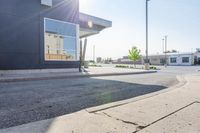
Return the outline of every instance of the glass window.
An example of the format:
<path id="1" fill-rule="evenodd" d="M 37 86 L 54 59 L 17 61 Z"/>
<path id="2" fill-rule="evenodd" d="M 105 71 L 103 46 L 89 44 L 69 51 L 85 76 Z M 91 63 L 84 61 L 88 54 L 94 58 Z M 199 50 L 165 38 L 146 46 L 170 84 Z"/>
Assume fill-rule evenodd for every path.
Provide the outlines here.
<path id="1" fill-rule="evenodd" d="M 45 18 L 44 22 L 45 24 L 44 39 L 45 37 L 45 60 L 54 61 L 71 61 L 76 60 L 76 53 L 77 35 L 77 28 L 75 24 L 54 20 Z"/>
<path id="2" fill-rule="evenodd" d="M 173 63 L 177 63 L 177 58 L 176 57 L 172 57 L 171 59 L 170 57 L 170 62 Z"/>
<path id="3" fill-rule="evenodd" d="M 165 59 L 160 59 L 160 64 L 165 64 Z"/>
<path id="4" fill-rule="evenodd" d="M 41 4 L 43 5 L 52 6 L 52 0 L 41 0 Z"/>
<path id="5" fill-rule="evenodd" d="M 189 63 L 189 57 L 182 57 L 182 63 Z"/>
<path id="6" fill-rule="evenodd" d="M 200 64 L 200 57 L 198 57 L 198 64 Z"/>

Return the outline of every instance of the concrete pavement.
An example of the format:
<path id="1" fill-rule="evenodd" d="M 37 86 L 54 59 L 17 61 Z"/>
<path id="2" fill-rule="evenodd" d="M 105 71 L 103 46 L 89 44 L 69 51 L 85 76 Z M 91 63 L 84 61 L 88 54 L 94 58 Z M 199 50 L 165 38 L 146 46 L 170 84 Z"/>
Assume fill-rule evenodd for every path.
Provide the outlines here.
<path id="1" fill-rule="evenodd" d="M 196 74 L 191 75 L 186 75 L 185 77 L 186 83 L 171 89 L 168 91 L 147 97 L 143 99 L 125 103 L 118 106 L 111 106 L 106 108 L 100 109 L 97 108 L 90 112 L 90 109 L 83 110 L 75 113 L 58 117 L 51 119 L 31 123 L 19 126 L 6 129 L 0 130 L 0 133 L 61 133 L 88 133 L 92 132 L 99 133 L 160 133 L 199 133 L 200 131 L 200 92 L 199 88 L 200 84 L 200 75 Z"/>

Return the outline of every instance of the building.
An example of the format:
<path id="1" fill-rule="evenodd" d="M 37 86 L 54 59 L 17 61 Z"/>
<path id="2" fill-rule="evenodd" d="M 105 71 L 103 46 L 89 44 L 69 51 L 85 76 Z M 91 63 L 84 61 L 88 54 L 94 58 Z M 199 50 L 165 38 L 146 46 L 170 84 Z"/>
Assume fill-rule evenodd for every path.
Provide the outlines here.
<path id="1" fill-rule="evenodd" d="M 196 64 L 199 64 L 200 66 L 200 53 L 197 53 L 195 57 L 196 57 Z"/>
<path id="2" fill-rule="evenodd" d="M 166 54 L 149 55 L 149 59 L 150 65 L 164 65 L 166 61 L 168 66 L 187 66 L 196 65 L 200 65 L 200 51 L 197 50 L 195 53 L 168 53 L 165 55 Z M 114 61 L 113 64 L 133 64 L 133 61 L 129 60 L 127 56 L 124 56 L 124 57 Z M 135 63 L 138 64 L 144 64 L 144 59 L 147 57 L 143 56 L 140 60 Z"/>
<path id="3" fill-rule="evenodd" d="M 97 57 L 96 60 L 97 63 L 102 63 L 103 61 L 101 57 Z"/>
<path id="4" fill-rule="evenodd" d="M 166 59 L 168 64 L 168 55 L 161 54 L 159 55 L 150 55 L 149 57 L 149 61 L 151 65 L 164 65 L 165 63 L 165 61 Z M 145 58 L 144 56 L 143 58 Z M 144 63 L 144 62 L 143 61 L 143 63 Z"/>
<path id="5" fill-rule="evenodd" d="M 151 55 L 149 56 L 150 64 L 153 65 L 164 65 L 166 60 L 167 64 L 167 65 L 172 66 L 189 66 L 194 65 L 194 54 L 192 53 L 168 53 L 165 55 L 166 54 Z"/>
<path id="6" fill-rule="evenodd" d="M 87 43 L 87 39 L 84 40 L 84 45 L 80 41 L 89 36 L 100 33 L 105 28 L 111 27 L 112 23 L 111 21 L 106 20 L 89 15 L 85 14 L 79 12 L 79 0 L 0 0 L 0 16 L 1 20 L 0 27 L 0 69 L 35 69 L 58 68 L 73 68 L 77 69 L 80 65 L 80 59 L 84 59 Z"/>
<path id="7" fill-rule="evenodd" d="M 115 64 L 142 64 L 142 58 L 139 60 L 135 62 L 134 62 L 127 57 L 129 56 L 123 56 L 123 57 L 113 61 L 112 63 Z"/>
<path id="8" fill-rule="evenodd" d="M 197 48 L 195 53 L 194 54 L 194 64 L 196 65 L 200 65 L 200 48 Z"/>
<path id="9" fill-rule="evenodd" d="M 178 65 L 185 66 L 189 66 L 194 65 L 194 54 L 192 53 L 177 53 L 173 54 L 170 54 L 168 58 L 169 62 L 168 60 L 168 65 L 174 66 L 173 65 L 177 66 Z"/>

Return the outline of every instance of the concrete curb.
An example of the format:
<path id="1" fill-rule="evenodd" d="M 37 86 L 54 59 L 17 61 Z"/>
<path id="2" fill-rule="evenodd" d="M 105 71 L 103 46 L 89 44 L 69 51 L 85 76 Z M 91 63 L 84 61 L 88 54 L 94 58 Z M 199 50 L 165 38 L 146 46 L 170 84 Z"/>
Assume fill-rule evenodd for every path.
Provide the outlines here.
<path id="1" fill-rule="evenodd" d="M 66 75 L 49 76 L 39 77 L 24 77 L 16 78 L 0 79 L 0 83 L 3 82 L 13 82 L 28 81 L 46 80 L 51 79 L 58 79 L 73 78 L 91 77 L 109 76 L 125 75 L 131 75 L 142 74 L 155 73 L 158 71 L 144 71 L 142 72 L 132 72 L 116 73 L 112 73 L 96 74 L 90 74 L 86 73 L 82 74 Z"/>
<path id="2" fill-rule="evenodd" d="M 187 81 L 183 75 L 178 76 L 176 77 L 179 82 L 179 83 L 166 89 L 159 91 L 144 95 L 140 96 L 125 100 L 115 102 L 111 103 L 110 103 L 103 105 L 98 106 L 85 109 L 88 113 L 93 113 L 104 110 L 111 108 L 117 107 L 123 105 L 128 104 L 134 102 L 135 102 L 149 98 L 165 93 L 171 91 L 175 89 L 181 88 L 183 86 L 187 84 Z"/>

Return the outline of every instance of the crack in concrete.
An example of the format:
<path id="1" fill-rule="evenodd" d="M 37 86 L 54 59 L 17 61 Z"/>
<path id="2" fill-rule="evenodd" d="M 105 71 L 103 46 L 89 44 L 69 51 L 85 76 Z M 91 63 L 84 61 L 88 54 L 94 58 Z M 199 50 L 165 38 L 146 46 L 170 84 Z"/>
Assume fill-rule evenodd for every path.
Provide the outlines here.
<path id="1" fill-rule="evenodd" d="M 116 118 L 104 112 L 102 112 L 103 114 L 95 112 L 93 112 L 93 114 L 97 115 L 106 116 L 112 119 L 123 122 L 123 123 L 133 125 L 135 128 L 136 126 L 136 131 L 139 131 L 141 127 L 144 127 L 142 126 L 141 126 L 136 123 L 130 121 L 126 121 L 118 118 Z M 91 112 L 86 111 L 89 113 L 91 113 Z M 134 132 L 133 131 L 133 133 L 134 133 Z"/>
<path id="2" fill-rule="evenodd" d="M 130 124 L 135 126 L 136 127 L 136 131 L 132 132 L 135 133 L 136 133 L 144 128 L 146 126 L 142 126 L 136 123 L 130 121 L 126 121 L 118 118 L 116 118 L 104 112 L 103 113 L 103 114 L 109 117 L 122 122 L 126 124 Z M 96 112 L 96 114 L 97 114 L 97 113 Z"/>
<path id="3" fill-rule="evenodd" d="M 132 123 L 134 122 L 127 121 L 117 118 L 113 117 L 110 115 L 104 112 L 103 113 L 103 114 L 109 117 L 122 122 L 128 124 L 135 125 L 133 126 L 138 126 L 138 124 L 136 123 Z"/>

